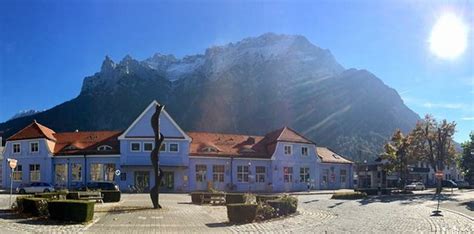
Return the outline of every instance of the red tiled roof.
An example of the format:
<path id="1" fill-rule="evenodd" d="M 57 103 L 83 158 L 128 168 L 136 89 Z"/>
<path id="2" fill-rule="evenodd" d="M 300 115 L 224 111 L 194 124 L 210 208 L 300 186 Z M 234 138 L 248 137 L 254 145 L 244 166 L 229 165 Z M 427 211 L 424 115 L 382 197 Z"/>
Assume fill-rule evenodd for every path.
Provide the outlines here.
<path id="1" fill-rule="evenodd" d="M 353 162 L 337 154 L 329 149 L 325 147 L 317 147 L 317 153 L 322 163 L 337 163 L 348 164 L 352 164 Z"/>
<path id="2" fill-rule="evenodd" d="M 70 132 L 58 133 L 54 134 L 57 140 L 54 149 L 54 155 L 63 155 L 104 154 L 120 154 L 120 144 L 118 138 L 118 136 L 123 132 L 119 131 L 93 131 L 89 132 Z M 97 148 L 102 145 L 107 145 L 113 148 L 112 150 L 102 151 L 98 151 Z"/>
<path id="3" fill-rule="evenodd" d="M 266 134 L 265 138 L 268 143 L 272 143 L 276 141 L 280 141 L 291 142 L 300 143 L 313 144 L 315 143 L 301 135 L 294 130 L 288 127 L 283 127 L 267 134 Z"/>
<path id="4" fill-rule="evenodd" d="M 52 130 L 36 122 L 36 119 L 34 122 L 24 128 L 13 135 L 9 138 L 8 137 L 7 141 L 16 140 L 32 139 L 39 138 L 46 138 L 52 141 L 56 141 L 56 139 L 54 136 L 55 132 Z"/>
<path id="5" fill-rule="evenodd" d="M 239 135 L 233 134 L 212 133 L 206 132 L 187 132 L 188 136 L 192 138 L 192 141 L 190 147 L 190 156 L 200 156 L 231 157 L 233 156 L 255 158 L 269 158 L 273 155 L 267 151 L 266 146 L 263 141 L 264 137 L 260 136 Z M 202 151 L 209 147 L 214 148 L 218 152 L 204 152 Z"/>

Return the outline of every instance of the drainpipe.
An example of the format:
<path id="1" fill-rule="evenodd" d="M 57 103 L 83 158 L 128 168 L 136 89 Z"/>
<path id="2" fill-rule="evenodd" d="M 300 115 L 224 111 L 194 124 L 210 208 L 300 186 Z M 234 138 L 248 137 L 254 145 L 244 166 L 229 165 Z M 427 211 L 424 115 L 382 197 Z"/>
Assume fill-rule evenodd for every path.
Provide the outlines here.
<path id="1" fill-rule="evenodd" d="M 233 180 L 233 157 L 231 156 L 230 171 L 230 185 L 231 183 L 230 189 L 232 190 L 234 189 L 232 189 L 234 185 Z"/>
<path id="2" fill-rule="evenodd" d="M 84 182 L 84 186 L 87 186 L 87 161 L 86 154 L 83 155 L 84 159 L 84 176 L 83 174 L 84 180 L 83 178 Z"/>

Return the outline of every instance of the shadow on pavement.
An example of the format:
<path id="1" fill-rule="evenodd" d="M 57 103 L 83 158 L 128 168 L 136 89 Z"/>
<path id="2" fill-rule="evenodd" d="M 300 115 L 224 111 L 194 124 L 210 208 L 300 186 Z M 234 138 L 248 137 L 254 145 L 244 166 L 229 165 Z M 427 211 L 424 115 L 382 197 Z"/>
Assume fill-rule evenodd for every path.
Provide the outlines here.
<path id="1" fill-rule="evenodd" d="M 217 228 L 231 226 L 231 224 L 227 222 L 221 222 L 219 223 L 212 223 L 204 224 L 208 227 L 213 228 Z"/>
<path id="2" fill-rule="evenodd" d="M 313 200 L 311 200 L 303 202 L 304 203 L 306 204 L 314 202 L 318 202 L 320 200 L 315 199 Z"/>
<path id="3" fill-rule="evenodd" d="M 401 202 L 402 205 L 406 205 L 424 203 L 424 202 L 437 200 L 437 198 L 433 195 L 435 194 L 411 194 L 409 195 L 398 195 L 378 196 L 374 196 L 358 201 L 361 205 L 367 205 L 373 203 L 384 203 L 397 202 Z M 459 201 L 456 198 L 457 195 L 443 195 L 441 199 L 443 201 Z"/>
<path id="4" fill-rule="evenodd" d="M 474 211 L 474 201 L 466 201 L 468 202 L 464 202 L 459 205 L 463 205 L 461 206 L 465 205 L 467 207 L 465 208 L 471 211 Z"/>
<path id="5" fill-rule="evenodd" d="M 110 209 L 107 210 L 95 211 L 97 213 L 101 213 L 101 212 L 114 214 L 117 213 L 127 213 L 143 211 L 148 210 L 155 210 L 159 211 L 164 209 L 155 209 L 152 207 L 134 206 L 121 206 L 119 207 L 114 207 Z"/>
<path id="6" fill-rule="evenodd" d="M 328 208 L 332 208 L 331 209 L 336 207 L 344 203 L 345 202 L 340 202 L 336 203 L 334 205 L 328 206 Z"/>

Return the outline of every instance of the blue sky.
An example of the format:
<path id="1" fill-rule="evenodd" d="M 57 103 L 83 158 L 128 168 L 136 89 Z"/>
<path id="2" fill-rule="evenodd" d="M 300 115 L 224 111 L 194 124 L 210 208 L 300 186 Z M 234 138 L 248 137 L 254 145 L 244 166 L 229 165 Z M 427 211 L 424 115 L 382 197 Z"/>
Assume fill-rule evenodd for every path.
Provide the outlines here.
<path id="1" fill-rule="evenodd" d="M 137 59 L 144 59 L 151 56 L 156 52 L 181 56 L 205 52 L 206 47 L 237 41 L 250 36 L 257 36 L 266 32 L 304 35 L 313 43 L 323 48 L 329 49 L 344 67 L 369 70 L 398 91 L 407 105 L 421 116 L 429 112 L 439 119 L 445 118 L 458 124 L 455 140 L 460 141 L 467 140 L 469 132 L 474 129 L 474 64 L 473 41 L 474 3 L 470 1 L 309 1 L 281 1 L 277 2 L 267 1 L 177 1 L 173 2 L 139 1 L 4 1 L 0 2 L 0 122 L 8 119 L 20 110 L 31 109 L 45 110 L 75 97 L 79 94 L 84 77 L 97 72 L 106 54 L 118 61 L 128 54 Z M 438 18 L 448 12 L 454 13 L 463 19 L 470 29 L 467 49 L 461 56 L 453 60 L 441 59 L 430 53 L 428 39 L 432 28 Z"/>

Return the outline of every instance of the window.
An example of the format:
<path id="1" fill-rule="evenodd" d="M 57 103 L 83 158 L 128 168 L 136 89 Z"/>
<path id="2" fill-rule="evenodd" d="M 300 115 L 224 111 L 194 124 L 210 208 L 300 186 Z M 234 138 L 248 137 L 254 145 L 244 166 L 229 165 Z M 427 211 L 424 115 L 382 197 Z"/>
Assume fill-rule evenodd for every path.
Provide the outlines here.
<path id="1" fill-rule="evenodd" d="M 18 166 L 14 169 L 13 173 L 12 177 L 13 175 L 13 181 L 22 181 L 22 165 L 16 165 Z"/>
<path id="2" fill-rule="evenodd" d="M 65 186 L 67 183 L 67 164 L 56 164 L 55 167 L 55 183 L 58 185 Z"/>
<path id="3" fill-rule="evenodd" d="M 169 146 L 169 152 L 178 152 L 179 150 L 178 144 L 176 143 L 170 143 Z"/>
<path id="4" fill-rule="evenodd" d="M 300 168 L 300 182 L 309 182 L 310 180 L 310 175 L 309 168 Z"/>
<path id="5" fill-rule="evenodd" d="M 249 166 L 237 166 L 237 181 L 240 182 L 248 182 L 249 180 Z"/>
<path id="6" fill-rule="evenodd" d="M 292 146 L 290 145 L 285 145 L 284 148 L 284 154 L 287 155 L 291 155 L 292 153 Z"/>
<path id="7" fill-rule="evenodd" d="M 284 182 L 287 183 L 291 183 L 293 179 L 292 177 L 293 175 L 293 168 L 291 167 L 284 167 Z"/>
<path id="8" fill-rule="evenodd" d="M 71 163 L 72 171 L 72 181 L 82 181 L 82 164 L 77 163 L 73 163 L 72 165 Z"/>
<path id="9" fill-rule="evenodd" d="M 103 170 L 103 164 L 92 163 L 91 165 L 90 163 L 90 180 L 93 181 L 100 181 L 102 180 Z"/>
<path id="10" fill-rule="evenodd" d="M 206 147 L 202 149 L 201 152 L 218 152 L 218 150 L 216 148 L 212 147 Z"/>
<path id="11" fill-rule="evenodd" d="M 323 169 L 322 181 L 325 185 L 326 184 L 328 183 L 329 169 Z"/>
<path id="12" fill-rule="evenodd" d="M 224 182 L 224 174 L 225 168 L 224 170 L 224 165 L 213 165 L 213 181 L 216 182 Z"/>
<path id="13" fill-rule="evenodd" d="M 107 145 L 102 145 L 98 147 L 97 150 L 100 151 L 109 151 L 113 149 L 111 146 Z"/>
<path id="14" fill-rule="evenodd" d="M 266 172 L 266 168 L 263 166 L 256 166 L 255 170 L 256 172 L 256 182 L 259 183 L 264 183 L 265 181 Z"/>
<path id="15" fill-rule="evenodd" d="M 21 152 L 20 143 L 14 143 L 13 146 L 13 153 L 15 154 L 19 154 Z"/>
<path id="16" fill-rule="evenodd" d="M 154 143 L 152 142 L 145 142 L 143 148 L 145 152 L 150 152 L 152 151 L 154 147 Z"/>
<path id="17" fill-rule="evenodd" d="M 40 181 L 40 165 L 38 164 L 31 164 L 29 165 L 30 173 L 30 181 Z"/>
<path id="18" fill-rule="evenodd" d="M 111 163 L 112 164 L 104 164 L 104 173 L 105 171 L 104 177 L 104 181 L 114 181 L 115 177 L 115 164 Z"/>
<path id="19" fill-rule="evenodd" d="M 162 152 L 166 152 L 166 143 L 162 143 L 161 147 L 160 148 L 161 153 Z"/>
<path id="20" fill-rule="evenodd" d="M 346 183 L 346 181 L 347 171 L 345 169 L 341 169 L 340 172 L 340 179 L 341 183 Z"/>
<path id="21" fill-rule="evenodd" d="M 301 150 L 301 154 L 304 156 L 308 156 L 308 147 L 302 147 Z"/>
<path id="22" fill-rule="evenodd" d="M 196 165 L 195 167 L 196 177 L 196 181 L 198 182 L 202 182 L 206 181 L 207 166 L 205 165 Z"/>
<path id="23" fill-rule="evenodd" d="M 131 145 L 131 151 L 134 152 L 139 152 L 140 150 L 140 143 L 138 142 L 132 142 Z"/>
<path id="24" fill-rule="evenodd" d="M 39 143 L 37 142 L 30 142 L 30 153 L 37 153 L 39 150 Z"/>

